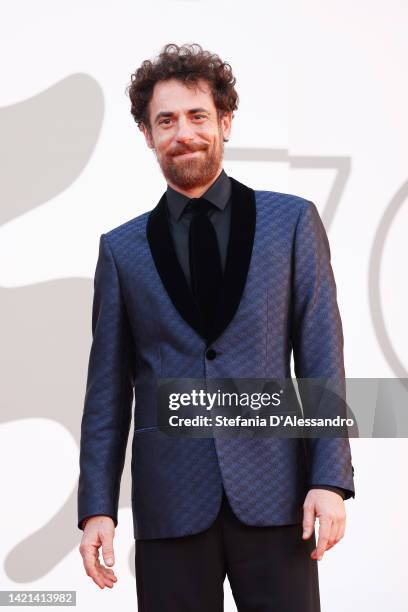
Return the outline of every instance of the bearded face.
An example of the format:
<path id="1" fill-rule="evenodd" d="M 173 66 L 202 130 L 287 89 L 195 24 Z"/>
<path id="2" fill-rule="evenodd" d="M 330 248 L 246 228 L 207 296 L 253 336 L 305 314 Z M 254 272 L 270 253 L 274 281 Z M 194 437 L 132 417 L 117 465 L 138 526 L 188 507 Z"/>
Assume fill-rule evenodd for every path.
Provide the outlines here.
<path id="1" fill-rule="evenodd" d="M 228 137 L 231 125 L 231 114 L 227 113 L 220 117 L 215 106 L 210 86 L 204 80 L 188 86 L 174 78 L 156 83 L 149 106 L 150 128 L 142 127 L 148 146 L 154 150 L 157 161 L 166 180 L 173 188 L 186 191 L 206 186 L 212 182 L 222 169 L 224 150 L 224 140 Z"/>
<path id="2" fill-rule="evenodd" d="M 211 143 L 203 143 L 199 142 L 186 144 L 177 144 L 171 151 L 164 153 L 160 158 L 156 152 L 156 158 L 167 181 L 183 189 L 188 189 L 207 185 L 215 177 L 222 162 L 224 152 L 223 139 L 221 127 L 218 128 L 218 137 L 213 139 Z"/>

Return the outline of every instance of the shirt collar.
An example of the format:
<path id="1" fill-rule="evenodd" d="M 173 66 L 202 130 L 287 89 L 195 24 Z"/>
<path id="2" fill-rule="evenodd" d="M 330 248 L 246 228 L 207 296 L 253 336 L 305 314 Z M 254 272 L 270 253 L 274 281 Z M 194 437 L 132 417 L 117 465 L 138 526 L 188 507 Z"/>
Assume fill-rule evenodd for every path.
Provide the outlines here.
<path id="1" fill-rule="evenodd" d="M 201 197 L 204 197 L 221 210 L 224 209 L 231 195 L 231 182 L 228 176 L 223 169 L 220 174 Z M 167 206 L 173 218 L 177 221 L 180 219 L 185 207 L 191 198 L 180 192 L 167 185 L 166 196 Z"/>

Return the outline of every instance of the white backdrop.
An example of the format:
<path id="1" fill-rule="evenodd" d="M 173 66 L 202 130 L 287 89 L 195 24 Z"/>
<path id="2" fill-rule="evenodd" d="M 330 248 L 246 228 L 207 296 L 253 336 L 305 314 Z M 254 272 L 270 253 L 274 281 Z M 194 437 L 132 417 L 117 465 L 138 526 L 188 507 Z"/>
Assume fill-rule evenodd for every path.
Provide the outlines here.
<path id="1" fill-rule="evenodd" d="M 118 582 L 113 589 L 100 591 L 85 574 L 78 550 L 81 533 L 76 526 L 76 489 L 78 474 L 78 438 L 91 333 L 92 282 L 100 234 L 153 207 L 166 187 L 158 166 L 132 118 L 125 88 L 133 71 L 144 59 L 154 57 L 166 43 L 199 43 L 230 63 L 236 76 L 240 103 L 226 149 L 225 171 L 253 188 L 289 192 L 314 200 L 321 214 L 329 235 L 345 339 L 347 377 L 407 377 L 408 362 L 406 316 L 408 301 L 405 266 L 407 258 L 408 197 L 408 86 L 408 4 L 398 1 L 303 0 L 258 2 L 152 0 L 144 5 L 126 0 L 51 1 L 3 0 L 0 27 L 1 78 L 0 97 L 0 184 L 1 398 L 0 453 L 2 495 L 0 526 L 0 590 L 77 590 L 77 609 L 87 610 L 97 602 L 100 610 L 136 610 L 130 497 L 129 456 L 125 468 L 115 545 Z M 405 611 L 408 588 L 405 467 L 408 460 L 408 439 L 351 439 L 357 498 L 347 501 L 347 536 L 319 562 L 322 612 Z M 236 610 L 227 580 L 225 586 L 226 611 Z"/>

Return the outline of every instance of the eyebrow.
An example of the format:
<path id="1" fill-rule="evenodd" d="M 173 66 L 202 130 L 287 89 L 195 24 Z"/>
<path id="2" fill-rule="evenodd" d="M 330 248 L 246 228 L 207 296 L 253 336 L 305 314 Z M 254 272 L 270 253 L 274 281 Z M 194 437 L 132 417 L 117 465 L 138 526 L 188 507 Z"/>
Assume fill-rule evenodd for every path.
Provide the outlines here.
<path id="1" fill-rule="evenodd" d="M 160 117 L 172 117 L 175 113 L 171 111 L 160 111 L 156 116 L 154 120 L 155 124 Z M 189 109 L 187 112 L 190 114 L 194 114 L 198 112 L 204 112 L 208 114 L 211 112 L 203 107 L 195 107 L 197 108 Z"/>

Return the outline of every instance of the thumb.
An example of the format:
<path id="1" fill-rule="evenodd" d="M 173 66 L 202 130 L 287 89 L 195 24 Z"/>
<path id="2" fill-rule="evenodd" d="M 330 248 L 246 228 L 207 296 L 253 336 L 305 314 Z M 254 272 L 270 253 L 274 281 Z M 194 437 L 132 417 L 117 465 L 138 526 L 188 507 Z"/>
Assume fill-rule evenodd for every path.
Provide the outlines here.
<path id="1" fill-rule="evenodd" d="M 314 514 L 314 508 L 315 507 L 311 506 L 304 507 L 303 522 L 303 530 L 302 539 L 308 539 L 311 535 L 314 530 L 315 517 Z"/>
<path id="2" fill-rule="evenodd" d="M 114 560 L 113 538 L 112 534 L 101 534 L 102 548 L 102 554 L 104 562 L 107 566 L 114 565 L 115 559 Z"/>

